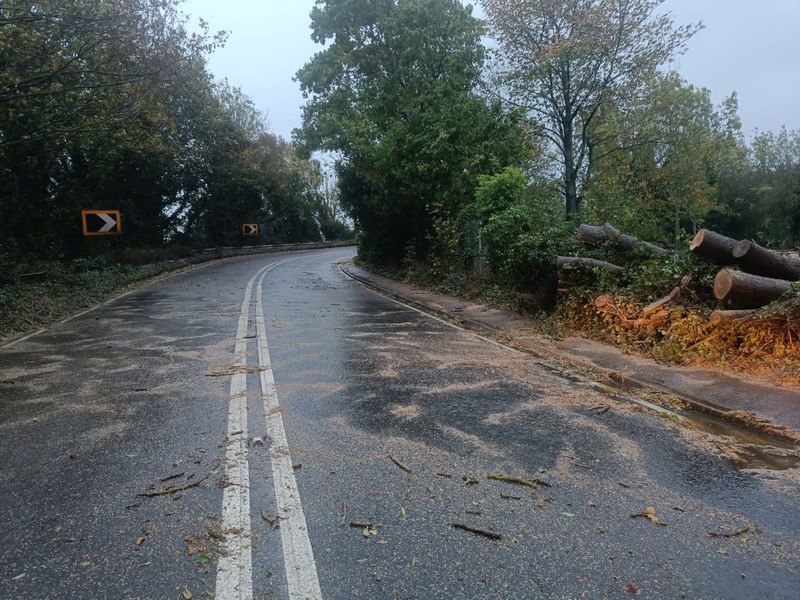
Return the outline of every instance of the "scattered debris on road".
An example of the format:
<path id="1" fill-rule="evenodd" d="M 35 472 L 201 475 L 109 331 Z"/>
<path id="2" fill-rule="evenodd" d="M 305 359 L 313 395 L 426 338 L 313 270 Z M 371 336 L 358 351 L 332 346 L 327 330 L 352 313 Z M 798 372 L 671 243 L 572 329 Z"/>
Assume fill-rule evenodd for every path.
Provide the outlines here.
<path id="1" fill-rule="evenodd" d="M 516 500 L 521 500 L 521 497 L 519 496 L 512 495 L 501 493 L 500 496 L 501 499 Z"/>

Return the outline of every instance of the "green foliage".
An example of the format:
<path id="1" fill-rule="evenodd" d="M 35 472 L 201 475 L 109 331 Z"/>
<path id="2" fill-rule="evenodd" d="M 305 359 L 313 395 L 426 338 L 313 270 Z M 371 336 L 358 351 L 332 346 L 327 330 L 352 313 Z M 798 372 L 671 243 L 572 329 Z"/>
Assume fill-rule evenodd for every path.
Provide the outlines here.
<path id="1" fill-rule="evenodd" d="M 552 286 L 555 270 L 556 257 L 572 245 L 573 228 L 562 219 L 552 203 L 536 199 L 527 199 L 526 201 L 514 204 L 505 210 L 490 217 L 483 230 L 484 237 L 489 247 L 490 263 L 495 274 L 506 284 L 514 288 L 527 289 Z"/>
<path id="2" fill-rule="evenodd" d="M 177 263 L 171 260 L 163 260 L 146 265 L 123 264 L 106 258 L 84 258 L 67 261 L 11 261 L 8 256 L 0 255 L 0 271 L 4 275 L 0 285 L 0 338 L 46 324 L 60 317 L 103 301 L 113 292 L 147 278 L 153 277 L 176 267 Z"/>
<path id="3" fill-rule="evenodd" d="M 675 27 L 670 13 L 658 10 L 665 0 L 582 0 L 578 2 L 543 0 L 532 2 L 501 0 L 482 0 L 488 16 L 490 30 L 498 44 L 498 81 L 515 106 L 523 107 L 532 122 L 532 130 L 551 146 L 554 166 L 560 172 L 559 183 L 566 205 L 566 215 L 575 216 L 581 203 L 583 184 L 590 179 L 595 148 L 603 139 L 596 125 L 606 111 L 622 109 L 629 99 L 637 97 L 644 82 L 657 73 L 657 68 L 685 50 L 687 40 L 702 26 L 698 25 Z"/>
<path id="4" fill-rule="evenodd" d="M 399 264 L 409 243 L 414 245 L 419 260 L 430 262 L 432 268 L 458 261 L 460 232 L 455 219 L 472 197 L 477 177 L 521 158 L 524 146 L 514 118 L 475 92 L 486 52 L 480 42 L 482 28 L 469 9 L 456 0 L 408 0 L 398 1 L 330 0 L 318 3 L 312 11 L 312 39 L 327 46 L 296 74 L 305 98 L 303 129 L 296 131 L 296 139 L 309 152 L 320 149 L 338 153 L 336 169 L 341 202 L 359 230 L 359 256 L 372 264 Z"/>
<path id="5" fill-rule="evenodd" d="M 478 216 L 487 221 L 491 216 L 502 212 L 520 202 L 527 186 L 526 175 L 516 167 L 508 167 L 496 175 L 483 175 L 478 178 L 478 184 L 475 194 Z"/>
<path id="6" fill-rule="evenodd" d="M 124 245 L 156 247 L 166 244 L 223 245 L 243 243 L 239 228 L 243 222 L 261 222 L 273 242 L 314 240 L 343 233 L 336 214 L 320 200 L 318 167 L 297 157 L 292 146 L 264 131 L 263 118 L 250 99 L 226 82 L 215 82 L 206 67 L 205 56 L 224 42 L 224 34 L 187 33 L 177 0 L 139 0 L 132 2 L 77 0 L 71 2 L 11 0 L 0 5 L 0 167 L 0 251 L 14 255 L 80 256 L 109 250 L 109 240 L 84 240 L 80 233 L 80 209 L 113 208 L 122 210 Z"/>

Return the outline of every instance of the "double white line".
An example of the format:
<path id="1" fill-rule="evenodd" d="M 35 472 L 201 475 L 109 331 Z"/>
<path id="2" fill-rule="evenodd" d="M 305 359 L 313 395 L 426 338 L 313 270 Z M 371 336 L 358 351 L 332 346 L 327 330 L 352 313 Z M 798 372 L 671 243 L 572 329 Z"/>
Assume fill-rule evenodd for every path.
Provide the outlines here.
<path id="1" fill-rule="evenodd" d="M 289 595 L 290 600 L 321 600 L 322 596 L 302 505 L 292 467 L 292 462 L 279 405 L 269 353 L 263 309 L 262 285 L 266 274 L 273 269 L 294 259 L 285 259 L 260 269 L 247 283 L 239 318 L 235 348 L 234 373 L 231 379 L 225 471 L 228 483 L 223 492 L 222 525 L 226 535 L 226 551 L 218 560 L 215 599 L 220 600 L 251 600 L 253 596 L 251 524 L 249 485 L 247 410 L 247 335 L 253 284 L 258 277 L 255 316 L 262 397 L 277 506 L 281 520 L 280 530 Z"/>

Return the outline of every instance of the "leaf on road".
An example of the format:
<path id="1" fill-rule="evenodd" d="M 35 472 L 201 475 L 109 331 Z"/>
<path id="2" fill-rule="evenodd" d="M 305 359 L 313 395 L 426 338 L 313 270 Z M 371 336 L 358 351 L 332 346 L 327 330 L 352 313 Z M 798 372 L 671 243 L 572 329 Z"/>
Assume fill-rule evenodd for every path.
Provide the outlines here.
<path id="1" fill-rule="evenodd" d="M 643 518 L 661 526 L 665 526 L 668 524 L 662 520 L 657 516 L 655 512 L 655 508 L 651 506 L 647 506 L 642 513 L 632 514 L 630 518 Z"/>
<path id="2" fill-rule="evenodd" d="M 368 526 L 363 528 L 362 533 L 362 534 L 365 538 L 369 538 L 378 534 L 378 529 L 373 526 Z"/>
<path id="3" fill-rule="evenodd" d="M 575 516 L 575 514 L 570 512 L 561 512 L 560 514 L 563 516 L 570 518 L 576 517 Z"/>
<path id="4" fill-rule="evenodd" d="M 144 536 L 142 536 L 135 539 L 135 544 L 136 546 L 140 546 L 146 541 L 147 537 L 146 535 Z"/>
<path id="5" fill-rule="evenodd" d="M 407 522 L 407 513 L 404 507 L 402 506 L 400 508 L 401 520 L 402 524 Z"/>
<path id="6" fill-rule="evenodd" d="M 192 592 L 191 591 L 188 587 L 188 585 L 185 585 L 182 592 L 182 597 L 186 600 L 192 600 L 193 596 Z"/>
<path id="7" fill-rule="evenodd" d="M 465 485 L 475 485 L 479 484 L 479 480 L 476 478 L 472 476 L 468 475 L 464 475 L 462 479 L 464 480 Z"/>
<path id="8" fill-rule="evenodd" d="M 625 591 L 635 595 L 640 595 L 641 592 L 634 583 L 630 582 L 626 582 L 624 586 Z"/>
<path id="9" fill-rule="evenodd" d="M 190 536 L 185 539 L 186 543 L 186 548 L 185 553 L 187 556 L 191 556 L 198 552 L 199 546 L 195 537 L 194 536 Z"/>

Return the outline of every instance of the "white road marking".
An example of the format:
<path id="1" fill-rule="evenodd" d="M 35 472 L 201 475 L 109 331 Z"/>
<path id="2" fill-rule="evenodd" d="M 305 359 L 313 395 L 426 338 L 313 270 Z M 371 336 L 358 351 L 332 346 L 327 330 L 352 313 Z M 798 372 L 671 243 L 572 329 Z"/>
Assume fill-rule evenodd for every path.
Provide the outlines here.
<path id="1" fill-rule="evenodd" d="M 235 371 L 231 378 L 226 451 L 225 456 L 225 475 L 228 486 L 224 487 L 222 509 L 222 527 L 225 533 L 226 552 L 218 559 L 215 598 L 219 600 L 251 600 L 253 596 L 252 575 L 251 524 L 249 486 L 249 467 L 247 453 L 248 429 L 246 381 L 247 377 L 247 334 L 253 284 L 257 277 L 288 261 L 293 259 L 285 259 L 262 268 L 250 279 L 246 287 L 238 322 L 233 366 Z"/>
<path id="2" fill-rule="evenodd" d="M 270 454 L 277 505 L 281 523 L 280 531 L 290 600 L 321 600 L 322 596 L 315 562 L 304 513 L 292 465 L 292 461 L 279 404 L 269 352 L 263 308 L 262 285 L 266 272 L 258 282 L 256 294 L 256 321 L 260 375 L 267 431 L 270 441 Z"/>

